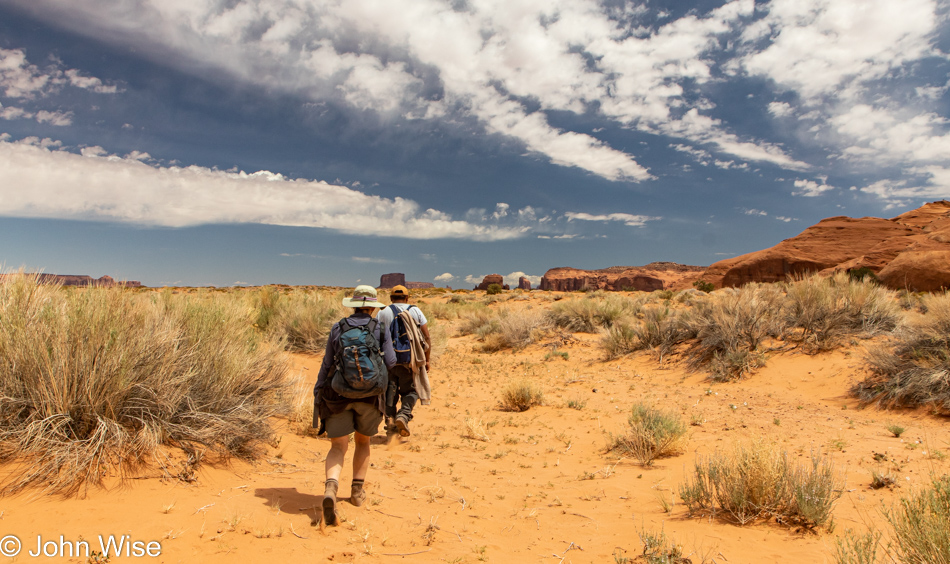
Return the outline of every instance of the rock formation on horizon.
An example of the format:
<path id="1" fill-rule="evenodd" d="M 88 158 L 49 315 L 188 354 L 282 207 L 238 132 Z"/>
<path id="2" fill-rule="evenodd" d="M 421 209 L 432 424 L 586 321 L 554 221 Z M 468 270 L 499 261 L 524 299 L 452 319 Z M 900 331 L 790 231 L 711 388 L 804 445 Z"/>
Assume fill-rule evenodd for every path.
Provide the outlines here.
<path id="1" fill-rule="evenodd" d="M 519 277 L 518 288 L 522 290 L 531 291 L 531 283 L 525 276 Z"/>
<path id="2" fill-rule="evenodd" d="M 950 288 L 950 202 L 941 199 L 890 219 L 870 217 L 858 218 L 839 216 L 824 219 L 795 236 L 770 248 L 713 263 L 701 277 L 717 287 L 740 286 L 749 282 L 781 282 L 792 276 L 818 272 L 824 274 L 866 267 L 876 274 L 881 283 L 893 289 L 906 289 L 914 291 L 937 291 Z"/>
<path id="3" fill-rule="evenodd" d="M 411 281 L 407 282 L 404 273 L 390 273 L 381 275 L 380 279 L 380 283 L 377 288 L 382 289 L 391 288 L 397 285 L 402 285 L 409 289 L 419 289 L 434 288 L 435 284 L 428 282 L 415 282 Z"/>
<path id="4" fill-rule="evenodd" d="M 613 291 L 630 290 L 649 291 L 665 289 L 685 284 L 687 287 L 693 280 L 697 280 L 706 267 L 685 265 L 669 262 L 655 262 L 644 266 L 617 266 L 596 270 L 585 270 L 568 267 L 552 268 L 543 275 L 539 286 L 540 290 L 568 291 L 587 290 L 604 290 Z"/>
<path id="5" fill-rule="evenodd" d="M 110 276 L 105 275 L 97 279 L 87 275 L 63 275 L 40 273 L 35 275 L 37 275 L 39 284 L 57 284 L 65 286 L 85 286 L 108 287 L 120 286 L 127 287 L 143 287 L 140 281 L 117 281 Z M 0 282 L 6 277 L 16 275 L 15 274 L 0 274 Z M 34 273 L 25 273 L 31 275 Z"/>
<path id="6" fill-rule="evenodd" d="M 498 274 L 491 274 L 485 276 L 480 284 L 478 284 L 473 290 L 487 290 L 489 285 L 493 284 L 497 284 L 501 286 L 503 290 L 509 290 L 509 285 L 505 284 L 503 276 Z"/>

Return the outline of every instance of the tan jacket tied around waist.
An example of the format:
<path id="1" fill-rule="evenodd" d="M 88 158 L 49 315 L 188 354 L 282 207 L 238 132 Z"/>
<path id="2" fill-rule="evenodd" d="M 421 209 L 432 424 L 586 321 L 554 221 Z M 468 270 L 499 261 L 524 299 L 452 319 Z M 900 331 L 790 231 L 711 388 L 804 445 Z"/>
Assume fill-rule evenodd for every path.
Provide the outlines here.
<path id="1" fill-rule="evenodd" d="M 410 342 L 410 349 L 411 359 L 410 364 L 413 374 L 414 387 L 419 399 L 423 405 L 429 405 L 431 396 L 431 390 L 426 368 L 426 359 L 425 352 L 430 346 L 414 320 L 406 309 L 398 314 L 407 330 L 408 338 Z"/>

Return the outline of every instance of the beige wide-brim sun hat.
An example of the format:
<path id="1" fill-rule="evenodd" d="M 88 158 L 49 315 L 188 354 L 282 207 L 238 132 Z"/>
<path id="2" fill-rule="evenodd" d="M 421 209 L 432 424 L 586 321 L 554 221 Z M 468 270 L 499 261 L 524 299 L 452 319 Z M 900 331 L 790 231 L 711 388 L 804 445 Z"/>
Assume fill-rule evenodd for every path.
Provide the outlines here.
<path id="1" fill-rule="evenodd" d="M 356 308 L 372 307 L 370 308 L 380 308 L 381 306 L 378 302 L 376 289 L 371 286 L 365 285 L 359 285 L 354 289 L 352 297 L 343 299 L 341 304 L 345 307 Z"/>

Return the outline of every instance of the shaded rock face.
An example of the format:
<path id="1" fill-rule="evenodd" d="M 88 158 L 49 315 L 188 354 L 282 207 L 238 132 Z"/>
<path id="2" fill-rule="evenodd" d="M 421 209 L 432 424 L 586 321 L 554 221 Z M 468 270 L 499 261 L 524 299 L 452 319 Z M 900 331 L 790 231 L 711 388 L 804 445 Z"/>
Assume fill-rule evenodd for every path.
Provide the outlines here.
<path id="1" fill-rule="evenodd" d="M 482 282 L 473 289 L 478 290 L 487 290 L 491 284 L 497 284 L 501 286 L 504 290 L 508 290 L 509 286 L 504 283 L 504 279 L 502 275 L 496 274 L 491 274 L 484 277 Z"/>
<path id="2" fill-rule="evenodd" d="M 542 290 L 567 291 L 603 290 L 612 291 L 650 291 L 680 287 L 687 287 L 704 272 L 705 267 L 684 265 L 668 262 L 657 262 L 642 266 L 618 266 L 597 270 L 585 270 L 566 267 L 549 269 L 542 278 L 539 288 Z"/>
<path id="3" fill-rule="evenodd" d="M 842 216 L 827 218 L 798 235 L 770 248 L 715 263 L 701 277 L 717 287 L 740 286 L 749 282 L 781 282 L 792 276 L 818 272 L 825 274 L 865 267 L 876 273 L 881 282 L 891 288 L 918 291 L 937 291 L 950 287 L 950 202 L 944 200 L 930 203 L 891 219 L 873 218 L 853 218 Z"/>
<path id="4" fill-rule="evenodd" d="M 519 281 L 518 286 L 519 289 L 524 290 L 531 291 L 531 282 L 527 278 L 523 277 L 519 277 Z"/>
<path id="5" fill-rule="evenodd" d="M 404 273 L 390 273 L 381 275 L 378 288 L 391 288 L 398 285 L 406 286 L 406 279 Z"/>

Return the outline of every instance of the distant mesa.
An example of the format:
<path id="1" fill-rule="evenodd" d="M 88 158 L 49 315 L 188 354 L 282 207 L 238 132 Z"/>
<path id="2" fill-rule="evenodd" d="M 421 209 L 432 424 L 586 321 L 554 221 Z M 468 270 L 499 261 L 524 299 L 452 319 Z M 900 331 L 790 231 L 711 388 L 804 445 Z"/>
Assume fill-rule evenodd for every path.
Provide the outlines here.
<path id="1" fill-rule="evenodd" d="M 503 276 L 498 274 L 491 274 L 484 277 L 481 283 L 476 286 L 473 290 L 487 290 L 489 286 L 493 284 L 497 284 L 505 290 L 509 290 L 509 285 L 505 284 Z"/>
<path id="2" fill-rule="evenodd" d="M 827 275 L 835 272 L 866 268 L 875 273 L 882 284 L 893 289 L 905 289 L 913 291 L 938 291 L 950 288 L 950 202 L 941 199 L 890 219 L 869 217 L 855 218 L 840 216 L 827 218 L 773 247 L 717 262 L 707 269 L 702 278 L 718 287 L 735 287 L 751 282 L 784 282 L 788 277 L 816 272 Z"/>
<path id="3" fill-rule="evenodd" d="M 44 284 L 56 284 L 64 286 L 84 286 L 107 287 L 143 287 L 139 281 L 118 281 L 107 275 L 95 279 L 87 275 L 63 275 L 40 273 L 36 275 L 39 283 Z M 16 274 L 0 274 L 0 282 L 9 276 L 13 276 Z M 34 273 L 25 273 L 31 275 Z"/>
<path id="4" fill-rule="evenodd" d="M 541 290 L 566 291 L 588 291 L 595 290 L 618 291 L 652 291 L 680 287 L 687 287 L 705 271 L 705 267 L 684 265 L 670 262 L 655 262 L 644 266 L 617 266 L 596 270 L 585 270 L 568 267 L 561 267 L 550 269 L 543 275 L 539 286 Z"/>
<path id="5" fill-rule="evenodd" d="M 531 283 L 526 277 L 522 276 L 520 278 L 519 276 L 518 289 L 530 291 L 531 289 Z"/>
<path id="6" fill-rule="evenodd" d="M 402 285 L 409 289 L 418 289 L 435 288 L 434 284 L 429 282 L 407 282 L 404 273 L 390 273 L 381 275 L 378 288 L 382 289 L 394 287 L 398 285 Z"/>

